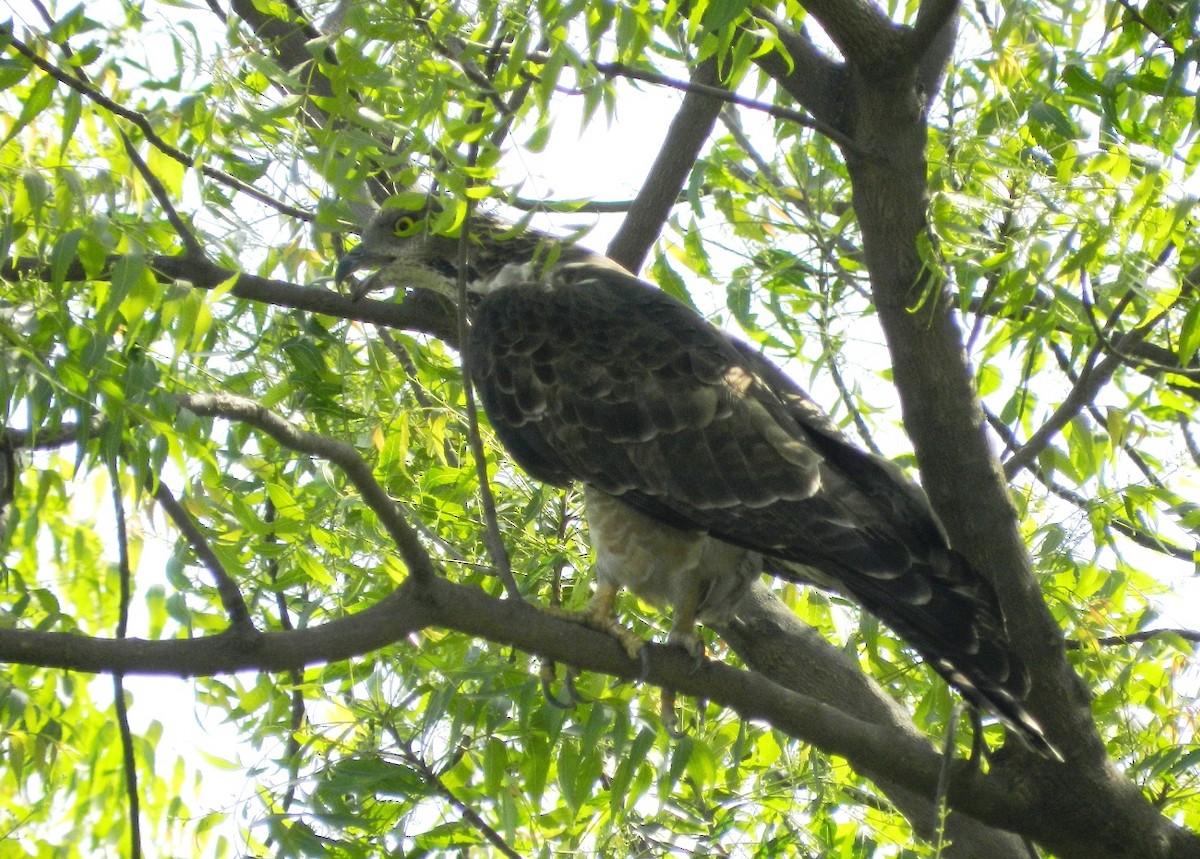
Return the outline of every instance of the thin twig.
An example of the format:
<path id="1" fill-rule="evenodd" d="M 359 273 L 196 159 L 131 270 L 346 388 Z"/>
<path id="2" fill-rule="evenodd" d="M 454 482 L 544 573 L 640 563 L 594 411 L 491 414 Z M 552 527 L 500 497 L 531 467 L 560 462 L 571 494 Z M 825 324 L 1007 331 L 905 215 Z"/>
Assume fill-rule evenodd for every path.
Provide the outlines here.
<path id="1" fill-rule="evenodd" d="M 129 809 L 129 856 L 133 859 L 140 859 L 142 852 L 137 764 L 126 704 L 122 672 L 113 672 L 114 703 L 122 749 L 125 791 Z M 131 599 L 131 567 L 129 553 L 127 524 L 116 459 L 111 457 L 108 464 L 115 519 L 119 578 L 119 601 L 116 639 L 126 639 L 128 634 L 129 610 Z"/>
<path id="2" fill-rule="evenodd" d="M 954 759 L 955 735 L 960 709 L 956 706 L 952 710 L 946 726 L 946 735 L 944 741 L 938 778 L 934 799 L 934 804 L 937 814 L 936 833 L 934 841 L 934 855 L 940 857 L 944 848 L 946 818 L 949 812 L 948 803 L 948 796 L 951 774 L 951 765 Z"/>
<path id="3" fill-rule="evenodd" d="M 380 340 L 396 359 L 404 372 L 414 398 L 421 409 L 429 410 L 433 409 L 433 404 L 419 383 L 417 368 L 406 347 L 393 336 L 389 329 L 383 326 L 376 326 L 376 333 Z"/>
<path id="4" fill-rule="evenodd" d="M 468 60 L 464 59 L 461 46 L 446 43 L 437 37 L 416 0 L 408 0 L 408 5 L 413 15 L 413 21 L 425 34 L 435 52 L 445 59 L 457 65 L 465 77 L 478 87 L 478 92 L 486 98 L 501 115 L 509 115 L 511 111 L 508 105 L 504 102 L 495 88 L 492 79 Z"/>
<path id="5" fill-rule="evenodd" d="M 1118 516 L 1112 514 L 1106 524 L 1138 545 L 1183 561 L 1192 562 L 1194 553 L 1190 550 L 1145 530 Z M 1052 494 L 1072 504 L 1085 514 L 1089 514 L 1093 503 L 1083 496 L 1056 482 L 1039 466 L 1032 464 L 1028 471 Z M 1011 449 L 1016 447 L 1018 442 L 1010 427 L 989 410 L 985 409 L 984 412 L 989 424 Z"/>
<path id="6" fill-rule="evenodd" d="M 467 316 L 468 301 L 467 284 L 470 210 L 471 200 L 467 197 L 468 212 L 460 233 L 458 249 L 457 309 L 463 385 L 469 444 L 474 460 L 485 523 L 484 543 L 496 572 L 510 598 L 523 599 L 512 571 L 510 558 L 501 533 L 495 502 L 487 472 L 487 459 L 479 428 L 478 415 L 473 384 L 468 370 L 469 324 Z"/>
<path id="7" fill-rule="evenodd" d="M 837 129 L 805 113 L 759 101 L 719 87 L 705 85 L 635 68 L 622 63 L 595 62 L 592 67 L 607 77 L 620 77 L 647 82 L 684 92 L 695 92 L 809 128 L 827 137 L 841 147 L 863 158 L 878 158 L 875 154 L 863 148 L 860 144 Z M 549 58 L 531 54 L 530 59 L 535 62 L 544 62 Z"/>
<path id="8" fill-rule="evenodd" d="M 412 576 L 419 581 L 425 581 L 437 576 L 432 560 L 420 542 L 416 532 L 408 523 L 397 505 L 375 479 L 370 467 L 355 448 L 347 443 L 301 429 L 251 399 L 221 393 L 188 395 L 180 399 L 180 406 L 200 416 L 215 416 L 242 421 L 264 432 L 288 449 L 329 460 L 339 467 L 358 491 L 363 500 L 374 512 L 396 545 Z"/>
<path id="9" fill-rule="evenodd" d="M 288 785 L 282 800 L 282 807 L 285 812 L 289 810 L 295 798 L 298 780 L 300 742 L 298 734 L 305 720 L 305 709 L 302 689 L 303 679 L 303 669 L 295 668 L 289 670 L 289 679 L 292 687 L 290 697 L 291 721 L 286 746 L 286 755 L 288 775 Z M 279 556 L 271 552 L 267 565 L 267 572 L 274 592 L 280 628 L 285 631 L 294 630 L 287 601 L 282 589 L 278 587 Z M 263 519 L 269 529 L 264 540 L 271 545 L 276 544 L 278 540 L 275 528 L 277 509 L 269 497 L 265 504 Z"/>
<path id="10" fill-rule="evenodd" d="M 116 131 L 130 160 L 147 185 L 182 242 L 187 256 L 198 261 L 207 258 L 203 247 L 195 235 L 179 215 L 162 183 L 153 173 L 137 149 L 132 139 L 119 125 Z M 92 86 L 92 82 L 82 68 L 74 68 L 74 77 L 84 85 Z M 48 26 L 53 26 L 54 22 L 47 9 L 38 0 L 34 0 Z M 69 60 L 75 55 L 68 43 L 62 42 L 59 46 L 65 57 Z"/>
<path id="11" fill-rule="evenodd" d="M 500 853 L 512 859 L 521 859 L 521 854 L 514 850 L 495 829 L 491 826 L 472 808 L 456 796 L 452 790 L 442 779 L 437 772 L 414 751 L 410 742 L 401 738 L 393 727 L 391 731 L 401 751 L 401 755 L 405 762 L 416 771 L 425 782 L 447 801 L 464 820 L 473 827 Z"/>
<path id="12" fill-rule="evenodd" d="M 1101 388 L 1109 381 L 1122 361 L 1116 354 L 1110 354 L 1097 363 L 1097 359 L 1107 338 L 1106 329 L 1111 330 L 1131 296 L 1131 291 L 1119 301 L 1103 327 L 1094 316 L 1090 317 L 1098 339 L 1089 351 L 1077 380 L 1063 401 L 1047 420 L 1004 464 L 1005 476 L 1010 480 L 1021 471 L 1029 467 L 1057 434 L 1082 410 L 1095 399 Z M 1143 339 L 1166 312 L 1137 329 Z"/>
<path id="13" fill-rule="evenodd" d="M 1140 452 L 1126 439 L 1117 439 L 1110 436 L 1110 440 L 1117 443 L 1122 452 L 1129 458 L 1143 475 L 1149 485 L 1164 491 L 1170 491 L 1166 485 Z M 1073 383 L 1077 382 L 1077 375 L 1070 364 L 1069 357 L 1059 344 L 1049 339 L 1048 346 L 1065 376 Z M 1089 403 L 1086 408 L 1088 413 L 1098 426 L 1106 426 L 1108 422 L 1100 413 L 1094 403 Z"/>
<path id="14" fill-rule="evenodd" d="M 1190 430 L 1190 424 L 1187 415 L 1181 413 L 1177 415 L 1177 421 L 1187 449 L 1195 466 L 1200 469 L 1200 445 L 1193 436 Z"/>
<path id="15" fill-rule="evenodd" d="M 485 521 L 484 543 L 496 574 L 511 599 L 523 599 L 511 567 L 511 561 L 500 529 L 495 501 L 487 471 L 487 459 L 479 427 L 478 414 L 473 383 L 469 371 L 468 266 L 473 200 L 469 193 L 466 198 L 466 211 L 457 246 L 456 316 L 469 444 L 474 462 L 479 488 L 479 493 Z M 469 170 L 478 163 L 479 143 L 473 140 L 467 147 L 466 164 Z M 498 38 L 489 55 L 489 63 L 499 61 L 498 50 L 502 42 Z M 483 113 L 480 106 L 472 112 L 472 122 L 477 122 Z"/>
<path id="16" fill-rule="evenodd" d="M 506 204 L 518 210 L 529 212 L 562 212 L 568 214 L 621 214 L 627 212 L 635 204 L 636 200 L 599 201 L 595 200 L 585 200 L 564 202 L 518 197 L 510 197 L 505 199 Z M 687 201 L 686 194 L 682 194 L 674 201 L 681 204 Z"/>
<path id="17" fill-rule="evenodd" d="M 1175 628 L 1163 628 L 1165 629 L 1146 630 L 1124 635 L 1118 635 L 1094 638 L 1086 642 L 1074 639 L 1066 639 L 1065 646 L 1067 650 L 1080 650 L 1086 645 L 1111 646 L 1123 646 L 1143 643 L 1157 637 L 1166 635 L 1175 636 L 1194 644 L 1200 644 L 1200 631 Z"/>
<path id="18" fill-rule="evenodd" d="M 878 456 L 883 456 L 882 451 L 874 441 L 870 429 L 856 404 L 838 366 L 838 355 L 834 353 L 828 331 L 823 317 L 818 330 L 826 358 L 824 366 L 835 386 L 852 419 L 859 437 L 870 452 Z"/>
<path id="19" fill-rule="evenodd" d="M 198 164 L 184 152 L 168 143 L 156 133 L 149 119 L 144 115 L 124 107 L 92 87 L 43 59 L 7 28 L 0 28 L 0 33 L 4 31 L 15 50 L 51 77 L 76 91 L 94 103 L 134 124 L 143 134 L 147 141 L 167 156 L 189 168 L 197 169 L 205 175 L 249 196 L 280 213 L 309 222 L 316 220 L 314 214 L 278 201 L 266 194 L 223 171 L 204 164 Z"/>
<path id="20" fill-rule="evenodd" d="M 55 431 L 48 433 L 38 429 L 26 429 L 6 428 L 3 432 L 6 443 L 16 450 L 49 450 L 77 443 L 81 440 L 79 424 L 68 423 L 59 425 Z M 102 429 L 102 421 L 97 417 L 89 425 L 81 438 L 86 439 L 97 437 Z"/>
<path id="21" fill-rule="evenodd" d="M 230 620 L 230 628 L 240 634 L 251 636 L 256 635 L 257 631 L 251 619 L 248 607 L 237 584 L 226 570 L 205 536 L 200 530 L 184 508 L 160 479 L 154 488 L 154 497 L 163 508 L 172 522 L 188 542 L 196 556 L 214 578 L 220 600 Z"/>
<path id="22" fill-rule="evenodd" d="M 1200 381 L 1200 370 L 1162 364 L 1126 352 L 1129 345 L 1138 345 L 1147 335 L 1151 329 L 1166 318 L 1170 310 L 1180 302 L 1186 293 L 1183 290 L 1171 305 L 1131 332 L 1113 340 L 1109 333 L 1109 327 L 1101 328 L 1095 315 L 1095 308 L 1085 280 L 1082 286 L 1082 305 L 1099 343 L 1113 356 L 1118 358 L 1124 363 L 1144 371 L 1176 375 L 1195 381 Z M 1118 307 L 1128 300 L 1132 294 L 1132 289 L 1118 302 Z"/>

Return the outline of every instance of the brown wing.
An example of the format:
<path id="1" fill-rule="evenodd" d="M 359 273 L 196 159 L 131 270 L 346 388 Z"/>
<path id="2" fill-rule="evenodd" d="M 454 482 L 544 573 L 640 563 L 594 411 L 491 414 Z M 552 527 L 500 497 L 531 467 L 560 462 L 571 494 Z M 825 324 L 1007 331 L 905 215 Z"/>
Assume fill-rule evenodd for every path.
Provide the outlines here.
<path id="1" fill-rule="evenodd" d="M 486 297 L 476 309 L 468 353 L 468 366 L 495 430 L 514 458 L 534 477 L 562 486 L 580 480 L 665 523 L 704 531 L 767 556 L 771 573 L 797 580 L 797 564 L 816 568 L 824 579 L 892 626 L 973 703 L 987 703 L 1038 745 L 1046 746 L 1038 727 L 1017 702 L 1028 692 L 1028 672 L 1007 645 L 1000 611 L 992 587 L 949 546 L 922 493 L 889 464 L 852 446 L 803 390 L 757 353 L 719 331 L 671 296 L 613 268 L 578 263 L 558 268 L 545 282 L 512 283 Z"/>

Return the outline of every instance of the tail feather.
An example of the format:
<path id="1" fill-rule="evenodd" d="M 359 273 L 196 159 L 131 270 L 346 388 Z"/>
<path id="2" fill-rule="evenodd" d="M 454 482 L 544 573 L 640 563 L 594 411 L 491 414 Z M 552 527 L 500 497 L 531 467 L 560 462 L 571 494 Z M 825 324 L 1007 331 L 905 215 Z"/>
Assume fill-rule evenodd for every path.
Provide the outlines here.
<path id="1" fill-rule="evenodd" d="M 930 562 L 914 562 L 902 575 L 874 576 L 847 569 L 825 572 L 794 562 L 773 558 L 767 560 L 768 572 L 783 578 L 832 590 L 847 596 L 891 626 L 972 706 L 992 712 L 1040 755 L 1061 762 L 1061 754 L 1046 737 L 1044 730 L 1022 703 L 1031 688 L 1028 670 L 1009 643 L 993 589 L 957 552 L 941 547 Z M 922 580 L 919 588 L 910 579 Z"/>

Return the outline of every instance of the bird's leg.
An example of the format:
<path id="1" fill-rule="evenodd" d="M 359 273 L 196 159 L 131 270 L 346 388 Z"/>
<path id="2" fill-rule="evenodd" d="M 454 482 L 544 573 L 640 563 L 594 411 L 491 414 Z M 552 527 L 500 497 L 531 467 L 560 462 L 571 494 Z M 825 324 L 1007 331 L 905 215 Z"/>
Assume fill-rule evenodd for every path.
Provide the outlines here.
<path id="1" fill-rule="evenodd" d="M 668 635 L 668 644 L 680 647 L 693 657 L 693 672 L 699 668 L 705 657 L 705 646 L 703 640 L 696 631 L 697 618 L 701 599 L 701 592 L 698 582 L 694 582 L 682 599 L 674 606 L 672 627 Z M 660 719 L 669 736 L 677 739 L 686 735 L 679 727 L 679 720 L 676 710 L 676 690 L 664 687 L 661 694 Z"/>
<path id="2" fill-rule="evenodd" d="M 698 583 L 694 583 L 693 587 L 689 588 L 683 599 L 674 607 L 672 627 L 668 635 L 668 643 L 683 648 L 694 660 L 693 670 L 698 668 L 705 656 L 705 645 L 696 628 L 701 595 Z"/>

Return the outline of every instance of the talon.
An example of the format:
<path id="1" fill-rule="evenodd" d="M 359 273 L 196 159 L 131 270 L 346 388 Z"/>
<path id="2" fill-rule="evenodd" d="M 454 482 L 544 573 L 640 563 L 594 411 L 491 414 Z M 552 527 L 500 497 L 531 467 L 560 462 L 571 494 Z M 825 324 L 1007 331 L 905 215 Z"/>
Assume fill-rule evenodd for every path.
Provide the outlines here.
<path id="1" fill-rule="evenodd" d="M 590 699 L 580 693 L 575 686 L 575 680 L 579 675 L 579 671 L 573 667 L 568 666 L 567 670 L 564 675 L 563 682 L 564 688 L 572 702 L 577 705 L 581 705 L 591 703 Z"/>
<path id="2" fill-rule="evenodd" d="M 635 632 L 623 626 L 616 616 L 613 608 L 617 591 L 616 587 L 601 585 L 597 589 L 588 606 L 583 611 L 574 611 L 555 606 L 549 606 L 542 609 L 553 616 L 571 621 L 610 635 L 620 643 L 630 659 L 637 660 L 642 659 L 645 643 Z"/>
<path id="3" fill-rule="evenodd" d="M 637 680 L 639 682 L 645 682 L 649 676 L 650 670 L 650 655 L 648 647 L 643 646 L 639 652 L 638 657 L 641 667 Z"/>
<path id="4" fill-rule="evenodd" d="M 679 728 L 679 720 L 676 710 L 676 693 L 672 689 L 662 688 L 660 711 L 660 720 L 667 734 L 673 739 L 680 739 L 686 737 L 686 733 Z"/>
<path id="5" fill-rule="evenodd" d="M 564 680 L 564 684 L 568 692 L 569 700 L 565 701 L 557 697 L 552 688 L 552 684 L 556 678 L 556 664 L 550 660 L 542 660 L 539 669 L 539 677 L 542 693 L 547 702 L 552 706 L 559 709 L 568 710 L 573 709 L 577 701 L 574 694 L 573 681 Z"/>

